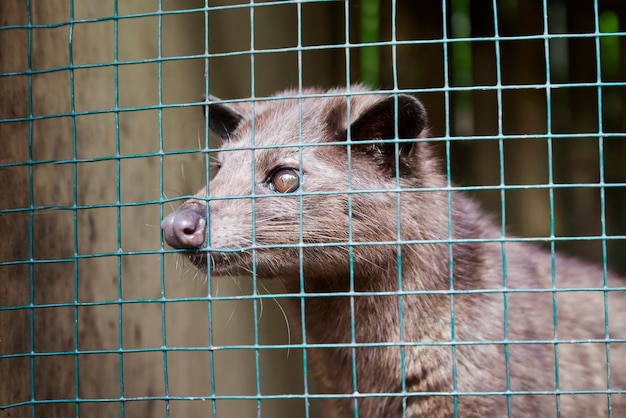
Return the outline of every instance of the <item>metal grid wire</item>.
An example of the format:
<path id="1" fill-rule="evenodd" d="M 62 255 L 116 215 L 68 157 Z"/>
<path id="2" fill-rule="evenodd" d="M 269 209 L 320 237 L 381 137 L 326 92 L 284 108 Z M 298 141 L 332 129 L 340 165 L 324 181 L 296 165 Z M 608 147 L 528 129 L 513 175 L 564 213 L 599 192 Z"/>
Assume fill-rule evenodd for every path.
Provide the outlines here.
<path id="1" fill-rule="evenodd" d="M 213 94 L 229 71 L 228 62 L 244 63 L 243 94 L 227 103 L 259 99 L 276 86 L 260 75 L 268 59 L 294 53 L 296 70 L 289 82 L 300 92 L 315 77 L 306 70 L 318 52 L 333 51 L 343 58 L 332 75 L 334 83 L 345 86 L 363 80 L 372 85 L 386 84 L 385 92 L 414 94 L 433 106 L 434 142 L 442 154 L 449 186 L 438 191 L 497 194 L 491 210 L 501 215 L 501 241 L 503 257 L 505 243 L 523 241 L 545 244 L 553 258 L 559 244 L 598 244 L 604 275 L 608 276 L 610 245 L 615 244 L 617 259 L 625 237 L 623 225 L 607 226 L 607 192 L 622 199 L 626 176 L 606 179 L 607 161 L 622 166 L 624 126 L 605 128 L 609 105 L 624 109 L 624 57 L 623 6 L 593 2 L 593 29 L 582 33 L 555 32 L 550 16 L 556 10 L 564 14 L 565 2 L 541 1 L 541 31 L 518 34 L 500 26 L 499 16 L 516 1 L 491 2 L 493 34 L 477 34 L 466 27 L 471 3 L 462 0 L 441 3 L 440 35 L 414 39 L 404 34 L 399 3 L 382 4 L 363 0 L 357 9 L 351 1 L 276 1 L 222 4 L 190 2 L 187 9 L 176 9 L 162 0 L 141 11 L 122 12 L 122 2 L 111 1 L 96 15 L 77 15 L 78 2 L 68 1 L 68 14 L 50 22 L 40 19 L 39 1 L 28 0 L 15 8 L 25 20 L 1 20 L 0 41 L 24 35 L 26 67 L 1 64 L 0 86 L 25 82 L 20 98 L 5 95 L 5 104 L 24 100 L 26 113 L 0 108 L 0 130 L 12 144 L 0 159 L 1 189 L 0 224 L 4 230 L 25 226 L 20 235 L 12 231 L 0 252 L 0 272 L 5 290 L 0 299 L 0 389 L 0 415 L 5 416 L 241 416 L 319 416 L 315 400 L 340 396 L 318 394 L 312 386 L 306 350 L 319 347 L 307 340 L 306 315 L 301 315 L 302 336 L 268 336 L 274 326 L 263 321 L 263 308 L 295 296 L 278 292 L 266 293 L 265 284 L 249 279 L 240 284 L 246 291 L 219 292 L 222 279 L 191 271 L 178 253 L 165 246 L 157 225 L 172 206 L 194 195 L 194 187 L 209 183 L 211 172 L 207 157 L 219 146 L 194 129 L 205 126 L 198 109 L 200 94 L 171 99 L 165 91 L 171 78 L 197 78 L 198 93 Z M 208 33 L 227 13 L 240 14 L 250 26 L 238 28 L 249 45 L 242 48 L 214 47 L 208 34 L 200 52 L 182 53 L 174 46 L 165 54 L 167 20 L 190 15 L 198 18 L 195 28 Z M 557 194 L 573 189 L 598 192 L 598 230 L 593 233 L 559 235 Z M 545 236 L 527 230 L 525 238 L 512 237 L 507 231 L 511 209 L 506 196 L 523 191 L 546 193 L 549 219 Z M 555 141 L 590 140 L 597 164 L 596 180 L 564 181 L 555 178 Z M 597 102 L 588 104 L 597 119 L 597 130 L 572 133 L 554 127 L 556 95 L 580 89 L 592 90 Z M 534 140 L 543 144 L 547 169 L 546 182 L 510 181 L 507 177 L 507 142 Z M 512 82 L 504 79 L 502 49 L 514 42 L 540 42 L 543 46 L 542 66 L 544 81 Z M 505 95 L 538 90 L 545 95 L 544 131 L 531 133 L 506 129 Z M 467 143 L 489 143 L 497 176 L 492 183 L 452 186 L 455 164 L 461 160 Z M 554 80 L 563 44 L 586 38 L 593 43 L 596 80 Z M 298 37 L 292 46 L 264 41 L 258 15 L 281 7 L 291 7 Z M 316 44 L 304 38 L 304 17 L 314 6 L 332 2 L 340 41 Z M 407 52 L 414 48 L 441 48 L 440 80 L 407 87 L 406 74 L 413 71 Z M 473 94 L 493 94 L 495 131 L 456 128 L 470 107 Z M 129 68 L 142 67 L 156 74 L 151 97 L 145 102 L 128 100 L 119 84 Z M 78 31 L 101 25 L 112 39 L 109 54 L 89 62 L 78 54 Z M 152 21 L 153 52 L 121 56 L 120 51 L 133 35 L 130 26 Z M 88 102 L 81 75 L 102 70 L 114 90 L 107 103 Z M 492 48 L 493 81 L 481 83 L 472 65 L 472 47 L 481 44 Z M 129 126 L 143 113 L 152 119 L 153 143 L 133 149 Z M 66 62 L 39 60 L 46 36 L 63 30 Z M 242 339 L 223 337 L 238 303 L 246 304 Z M 67 105 L 46 107 L 45 92 L 59 74 L 67 78 L 57 88 L 66 92 Z M 348 292 L 298 296 L 303 314 L 306 297 L 354 297 L 353 281 Z M 167 66 L 194 62 L 204 69 L 184 76 Z M 90 120 L 95 121 L 91 131 L 96 141 L 109 141 L 99 149 L 91 148 L 84 136 Z M 144 187 L 142 170 L 159 181 L 151 184 L 153 194 L 132 194 Z M 195 160 L 197 185 L 179 172 Z M 400 278 L 398 295 L 402 323 L 402 297 L 420 293 L 403 290 Z M 45 127 L 49 121 L 65 124 L 63 135 Z M 354 363 L 357 345 L 354 321 L 350 327 Z M 174 127 L 166 125 L 177 111 L 186 112 Z M 104 122 L 114 135 L 102 137 L 97 132 Z M 270 370 L 284 361 L 297 371 Z M 280 387 L 268 382 L 274 374 L 288 383 Z M 171 137 L 190 134 L 192 142 L 180 143 Z M 608 385 L 606 398 L 625 393 Z M 462 415 L 456 402 L 460 392 L 454 383 L 455 415 Z M 606 337 L 594 342 L 605 343 L 607 359 L 613 359 Z M 607 155 L 605 142 L 610 140 L 617 157 Z M 387 38 L 383 33 L 383 14 L 389 13 Z M 394 342 L 368 343 L 372 347 L 394 346 Z M 398 242 L 398 271 L 402 269 L 400 238 Z M 377 244 L 350 242 L 350 258 L 355 246 Z M 126 84 L 131 92 L 141 75 Z M 507 387 L 507 399 L 520 394 Z M 139 225 L 148 225 L 149 233 L 138 232 Z M 525 220 L 512 214 L 518 228 Z M 609 321 L 605 293 L 605 329 Z M 503 292 L 505 316 L 509 293 Z M 92 186 L 105 196 L 89 194 Z M 357 389 L 356 363 L 352 382 Z M 553 289 L 530 289 L 543 294 Z M 616 260 L 614 269 L 626 271 Z M 558 336 L 553 342 L 557 359 Z M 356 400 L 372 394 L 354 394 Z M 508 357 L 508 342 L 501 342 Z M 237 389 L 245 380 L 246 390 Z"/>

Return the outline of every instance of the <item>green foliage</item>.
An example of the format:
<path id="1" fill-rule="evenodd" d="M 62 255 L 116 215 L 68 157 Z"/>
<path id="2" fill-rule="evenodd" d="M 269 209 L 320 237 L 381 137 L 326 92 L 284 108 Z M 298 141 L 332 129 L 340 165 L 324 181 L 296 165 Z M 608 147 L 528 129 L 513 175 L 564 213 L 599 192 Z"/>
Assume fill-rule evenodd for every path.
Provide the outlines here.
<path id="1" fill-rule="evenodd" d="M 613 79 L 619 77 L 620 65 L 620 38 L 616 35 L 614 36 L 602 36 L 600 39 L 600 55 L 603 77 Z M 614 11 L 608 10 L 600 13 L 599 20 L 600 32 L 604 34 L 613 34 L 619 32 L 619 16 Z"/>
<path id="2" fill-rule="evenodd" d="M 373 43 L 379 41 L 380 33 L 380 6 L 378 0 L 362 0 L 361 5 L 361 43 Z M 380 80 L 380 56 L 379 47 L 375 46 L 370 46 L 361 48 L 361 58 L 360 63 L 361 81 L 371 87 L 378 87 Z"/>

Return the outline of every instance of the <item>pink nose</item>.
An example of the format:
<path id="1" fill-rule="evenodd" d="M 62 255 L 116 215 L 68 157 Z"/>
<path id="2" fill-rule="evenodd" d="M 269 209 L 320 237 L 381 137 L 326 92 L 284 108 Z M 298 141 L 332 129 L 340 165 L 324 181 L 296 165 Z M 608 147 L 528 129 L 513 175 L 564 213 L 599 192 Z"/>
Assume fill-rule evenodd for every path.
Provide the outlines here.
<path id="1" fill-rule="evenodd" d="M 163 231 L 165 241 L 172 247 L 178 249 L 198 249 L 204 246 L 206 235 L 206 210 L 198 206 L 190 205 L 179 209 L 171 213 L 162 220 L 161 227 Z"/>

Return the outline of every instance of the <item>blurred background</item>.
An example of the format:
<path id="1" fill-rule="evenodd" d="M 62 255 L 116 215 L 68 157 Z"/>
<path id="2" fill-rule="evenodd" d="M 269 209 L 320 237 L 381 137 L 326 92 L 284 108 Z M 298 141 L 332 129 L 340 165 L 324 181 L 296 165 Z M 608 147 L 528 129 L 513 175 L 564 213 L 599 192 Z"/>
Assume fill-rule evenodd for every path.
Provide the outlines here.
<path id="1" fill-rule="evenodd" d="M 312 86 L 330 87 L 362 82 L 374 89 L 398 89 L 420 97 L 428 110 L 433 141 L 454 182 L 471 194 L 513 234 L 532 237 L 548 247 L 554 234 L 557 250 L 599 263 L 626 276 L 626 141 L 626 32 L 626 3 L 619 1 L 514 0 L 418 2 L 409 0 L 301 1 L 88 0 L 62 2 L 2 0 L 0 8 L 0 257 L 0 416 L 175 417 L 320 416 L 315 400 L 302 401 L 302 393 L 315 391 L 306 374 L 306 356 L 295 347 L 301 336 L 291 333 L 278 299 L 266 296 L 281 291 L 272 284 L 234 278 L 214 279 L 196 271 L 178 254 L 164 253 L 159 220 L 206 183 L 206 135 L 199 97 L 208 92 L 225 99 L 263 97 L 282 89 Z"/>

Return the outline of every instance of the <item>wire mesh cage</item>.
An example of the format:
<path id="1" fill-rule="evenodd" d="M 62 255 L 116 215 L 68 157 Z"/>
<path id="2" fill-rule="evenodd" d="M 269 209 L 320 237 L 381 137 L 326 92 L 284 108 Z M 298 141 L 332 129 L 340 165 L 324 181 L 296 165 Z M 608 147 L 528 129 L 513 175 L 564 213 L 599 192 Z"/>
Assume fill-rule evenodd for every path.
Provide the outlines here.
<path id="1" fill-rule="evenodd" d="M 0 416 L 164 417 L 193 416 L 490 416 L 497 406 L 498 416 L 621 416 L 626 410 L 624 375 L 626 262 L 623 256 L 626 243 L 626 153 L 624 108 L 626 100 L 626 6 L 619 1 L 507 0 L 489 2 L 329 1 L 146 0 L 141 2 L 4 0 L 0 4 L 0 305 Z M 189 199 L 208 224 L 200 248 L 250 227 L 248 243 L 225 249 L 224 261 L 251 253 L 245 272 L 218 271 L 220 260 L 167 245 L 160 222 Z M 313 286 L 310 272 L 330 271 L 308 265 L 308 260 L 323 262 L 347 280 L 337 287 Z M 295 281 L 267 280 L 265 254 L 280 254 L 270 265 L 295 265 Z M 445 286 L 414 285 L 413 272 L 423 279 L 432 263 L 445 273 Z M 231 206 L 245 211 L 248 221 L 231 221 L 225 234 L 211 228 Z M 268 206 L 283 209 L 293 207 L 289 227 L 267 221 Z M 441 358 L 443 387 L 426 385 L 435 373 L 422 359 Z M 413 255 L 429 256 L 428 248 L 441 248 L 444 255 L 413 267 Z M 364 269 L 393 281 L 382 286 L 365 285 Z M 430 317 L 413 314 L 422 300 L 437 301 Z M 425 118 L 410 97 L 418 97 L 426 110 L 428 135 L 413 123 Z M 384 181 L 372 177 L 372 161 L 385 168 Z M 316 221 L 326 227 L 314 240 L 306 234 Z M 388 116 L 385 132 L 372 128 L 381 113 Z M 404 179 L 417 166 L 426 178 Z M 347 389 L 325 390 L 348 379 Z M 524 323 L 543 324 L 523 334 Z M 481 281 L 486 274 L 498 279 L 497 285 Z M 332 283 L 328 276 L 316 275 L 317 283 Z M 392 370 L 396 384 L 383 386 Z M 345 204 L 333 213 L 335 198 Z M 405 150 L 415 151 L 404 166 Z M 269 231 L 277 242 L 263 241 Z"/>

